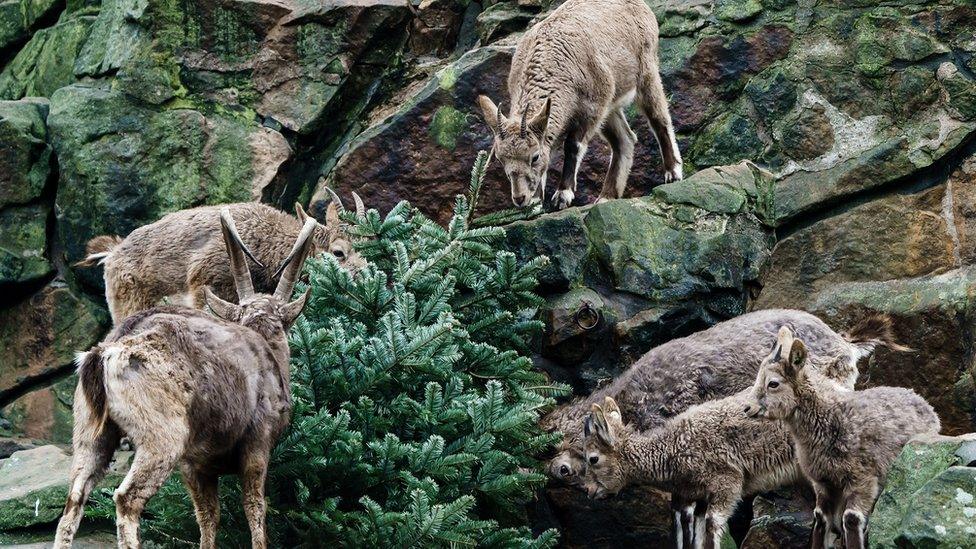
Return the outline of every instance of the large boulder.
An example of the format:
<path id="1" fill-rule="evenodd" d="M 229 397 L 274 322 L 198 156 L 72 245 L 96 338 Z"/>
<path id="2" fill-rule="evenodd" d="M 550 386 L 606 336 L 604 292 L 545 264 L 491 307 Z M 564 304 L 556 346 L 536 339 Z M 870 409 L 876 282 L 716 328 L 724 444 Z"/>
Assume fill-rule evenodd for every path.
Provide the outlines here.
<path id="1" fill-rule="evenodd" d="M 0 409 L 0 436 L 26 437 L 30 439 L 63 444 L 71 444 L 73 424 L 73 400 L 78 378 L 74 375 L 69 375 L 56 382 L 25 393 Z"/>
<path id="2" fill-rule="evenodd" d="M 552 259 L 539 279 L 548 302 L 542 311 L 547 330 L 541 351 L 552 374 L 582 387 L 592 388 L 597 381 L 615 374 L 655 344 L 742 313 L 769 257 L 773 235 L 752 212 L 754 202 L 746 197 L 764 182 L 761 173 L 744 166 L 708 171 L 690 179 L 687 184 L 690 189 L 726 188 L 735 198 L 695 200 L 709 192 L 661 193 L 661 197 L 611 201 L 591 207 L 577 208 L 510 225 L 507 230 L 508 245 L 522 260 L 544 254 Z M 741 185 L 726 187 L 731 179 Z"/>
<path id="3" fill-rule="evenodd" d="M 88 12 L 65 12 L 56 25 L 35 32 L 30 40 L 7 65 L 0 74 L 0 98 L 11 99 L 18 99 L 25 96 L 41 96 L 48 97 L 59 88 L 72 83 L 76 80 L 75 71 L 75 61 L 86 41 L 96 17 Z"/>
<path id="4" fill-rule="evenodd" d="M 47 247 L 47 237 L 50 206 L 45 194 L 51 173 L 51 148 L 46 144 L 47 134 L 45 123 L 48 110 L 47 101 L 38 97 L 19 101 L 0 101 L 0 284 L 12 287 L 45 277 L 53 271 Z"/>
<path id="5" fill-rule="evenodd" d="M 7 50 L 28 39 L 37 26 L 58 9 L 59 2 L 55 0 L 1 0 L 0 5 L 0 52 Z"/>
<path id="6" fill-rule="evenodd" d="M 158 111 L 133 101 L 126 95 L 102 85 L 76 84 L 59 89 L 52 97 L 48 122 L 52 144 L 60 161 L 60 179 L 57 200 L 59 232 L 68 260 L 73 262 L 83 257 L 87 239 L 100 234 L 126 235 L 135 228 L 169 212 L 201 204 L 246 201 L 259 197 L 275 169 L 290 153 L 290 147 L 281 134 L 232 113 L 206 113 L 191 108 L 180 107 Z M 267 161 L 277 159 L 269 175 Z M 90 273 L 91 283 L 99 283 Z"/>
<path id="7" fill-rule="evenodd" d="M 888 474 L 885 487 L 880 496 L 870 520 L 870 546 L 885 549 L 929 549 L 970 547 L 976 537 L 976 441 L 976 433 L 963 436 L 953 437 L 936 436 L 917 439 L 907 444 Z"/>
<path id="8" fill-rule="evenodd" d="M 976 265 L 933 276 L 881 282 L 841 283 L 822 293 L 808 309 L 836 327 L 848 327 L 868 315 L 884 313 L 893 319 L 895 332 L 900 342 L 912 348 L 909 352 L 896 352 L 883 348 L 878 349 L 866 366 L 862 365 L 861 386 L 893 385 L 912 388 L 928 400 L 940 415 L 944 434 L 959 434 L 973 431 L 976 421 L 976 360 L 974 354 L 973 335 L 976 331 Z"/>
<path id="9" fill-rule="evenodd" d="M 13 453 L 9 458 L 0 460 L 0 532 L 49 525 L 57 521 L 63 510 L 68 492 L 71 456 L 58 446 L 48 445 Z M 123 452 L 118 454 L 110 466 L 106 477 L 98 486 L 113 487 L 118 485 L 126 471 L 132 454 Z"/>
<path id="10" fill-rule="evenodd" d="M 0 339 L 5 343 L 0 349 L 0 406 L 4 406 L 31 388 L 36 388 L 39 382 L 52 379 L 71 370 L 75 353 L 87 349 L 99 339 L 107 322 L 105 311 L 85 297 L 77 295 L 62 282 L 56 280 L 29 298 L 5 310 L 0 317 Z"/>

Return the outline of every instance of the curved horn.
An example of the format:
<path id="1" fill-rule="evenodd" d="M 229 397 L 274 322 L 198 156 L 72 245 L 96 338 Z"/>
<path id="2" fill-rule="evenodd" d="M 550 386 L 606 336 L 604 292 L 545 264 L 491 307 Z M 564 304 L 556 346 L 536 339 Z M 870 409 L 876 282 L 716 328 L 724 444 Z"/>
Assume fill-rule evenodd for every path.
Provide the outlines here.
<path id="1" fill-rule="evenodd" d="M 520 136 L 525 137 L 527 133 L 527 117 L 529 106 L 527 103 L 523 112 L 520 125 Z"/>
<path id="2" fill-rule="evenodd" d="M 252 257 L 243 243 L 238 233 L 229 209 L 225 207 L 220 210 L 221 231 L 230 261 L 230 265 L 238 297 L 239 303 L 254 294 L 252 282 L 245 255 Z"/>
<path id="3" fill-rule="evenodd" d="M 361 218 L 365 217 L 365 211 L 366 211 L 364 203 L 360 196 L 355 192 L 351 192 L 355 205 L 357 218 Z"/>
<path id="4" fill-rule="evenodd" d="M 313 219 L 308 219 L 303 226 L 299 235 L 290 253 L 276 272 L 275 277 L 281 275 L 274 294 L 274 296 L 286 303 L 290 298 L 304 262 L 312 245 L 312 236 L 317 226 L 317 222 Z"/>
<path id="5" fill-rule="evenodd" d="M 345 207 L 338 195 L 330 187 L 326 186 L 325 188 L 331 196 L 337 207 L 341 211 L 345 211 Z"/>

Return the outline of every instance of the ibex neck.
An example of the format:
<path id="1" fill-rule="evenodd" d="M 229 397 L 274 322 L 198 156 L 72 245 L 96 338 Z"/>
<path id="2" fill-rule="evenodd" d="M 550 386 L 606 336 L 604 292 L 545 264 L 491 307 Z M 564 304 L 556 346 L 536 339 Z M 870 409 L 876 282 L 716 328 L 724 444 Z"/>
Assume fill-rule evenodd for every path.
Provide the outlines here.
<path id="1" fill-rule="evenodd" d="M 669 432 L 662 428 L 646 434 L 636 434 L 629 437 L 623 444 L 623 461 L 628 478 L 633 482 L 661 483 L 668 482 L 671 477 L 669 461 L 672 454 Z"/>
<path id="2" fill-rule="evenodd" d="M 808 379 L 801 379 L 795 386 L 795 393 L 797 400 L 797 405 L 792 414 L 786 418 L 786 424 L 799 446 L 807 448 L 820 448 L 832 443 L 832 439 L 837 436 L 835 412 L 825 394 Z"/>
<path id="3" fill-rule="evenodd" d="M 287 332 L 282 328 L 280 320 L 261 314 L 245 320 L 242 325 L 260 335 L 269 345 L 285 388 L 287 388 L 290 381 L 290 350 L 287 337 Z"/>

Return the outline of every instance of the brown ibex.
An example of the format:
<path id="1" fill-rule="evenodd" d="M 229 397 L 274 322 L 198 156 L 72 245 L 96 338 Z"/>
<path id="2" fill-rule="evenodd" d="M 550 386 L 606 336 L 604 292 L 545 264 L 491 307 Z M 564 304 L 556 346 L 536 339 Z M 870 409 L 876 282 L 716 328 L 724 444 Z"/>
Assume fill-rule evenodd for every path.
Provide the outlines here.
<path id="1" fill-rule="evenodd" d="M 659 71 L 658 52 L 658 26 L 655 16 L 643 0 L 569 0 L 523 35 L 514 54 L 508 79 L 511 107 L 508 117 L 485 95 L 478 98 L 484 118 L 494 135 L 494 152 L 502 164 L 511 185 L 512 200 L 516 206 L 526 206 L 544 199 L 546 177 L 552 149 L 563 139 L 564 153 L 562 173 L 557 191 L 552 198 L 555 209 L 567 208 L 575 198 L 577 173 L 590 141 L 600 133 L 612 148 L 612 160 L 598 201 L 622 197 L 632 165 L 636 136 L 628 124 L 624 111 L 634 100 L 648 119 L 658 142 L 664 165 L 666 182 L 682 179 L 682 164 Z"/>
<path id="2" fill-rule="evenodd" d="M 179 463 L 194 504 L 201 535 L 200 547 L 214 547 L 219 514 L 218 477 L 225 474 L 241 475 L 245 513 L 250 527 L 253 547 L 266 547 L 264 483 L 271 449 L 290 420 L 291 402 L 287 331 L 306 303 L 308 292 L 295 301 L 288 302 L 310 247 L 317 224 L 307 219 L 280 269 L 282 274 L 273 295 L 255 293 L 242 243 L 228 208 L 221 210 L 219 221 L 239 304 L 229 303 L 205 289 L 205 301 L 217 317 L 196 309 L 167 305 L 146 310 L 125 319 L 102 343 L 78 357 L 79 381 L 74 400 L 73 460 L 68 499 L 56 533 L 55 548 L 69 547 L 80 522 L 88 496 L 103 474 L 122 436 L 128 436 L 137 448 L 130 469 L 114 494 L 119 547 L 139 547 L 139 518 L 146 504 Z"/>
<path id="3" fill-rule="evenodd" d="M 627 485 L 636 483 L 649 484 L 672 493 L 672 507 L 675 514 L 673 535 L 676 547 L 718 549 L 726 523 L 743 496 L 774 489 L 803 479 L 786 428 L 743 415 L 746 394 L 742 393 L 694 406 L 656 429 L 640 433 L 624 423 L 618 406 L 610 396 L 602 405 L 593 403 L 591 415 L 585 420 L 583 450 L 587 460 L 584 485 L 590 497 L 601 498 L 615 494 Z M 696 525 L 704 525 L 704 537 Z"/>
<path id="4" fill-rule="evenodd" d="M 276 273 L 271 269 L 283 261 L 305 222 L 310 218 L 299 204 L 295 205 L 298 219 L 266 204 L 250 202 L 193 208 L 171 213 L 157 221 L 134 230 L 125 239 L 100 235 L 88 243 L 88 257 L 78 265 L 87 266 L 103 263 L 106 298 L 113 321 L 116 325 L 130 315 L 166 300 L 200 309 L 204 303 L 204 288 L 208 286 L 221 298 L 231 301 L 235 296 L 232 275 L 225 262 L 218 212 L 226 207 L 235 218 L 241 236 L 253 252 L 248 255 L 256 264 L 254 284 L 258 291 L 267 292 L 273 290 Z M 354 271 L 366 264 L 352 246 L 350 237 L 342 227 L 339 216 L 342 204 L 333 192 L 327 209 L 325 226 L 317 223 L 312 242 L 314 254 L 325 251 L 333 254 L 342 266 Z M 357 194 L 353 193 L 358 215 L 363 215 L 365 207 Z"/>
<path id="5" fill-rule="evenodd" d="M 650 350 L 610 384 L 583 398 L 555 410 L 542 419 L 542 427 L 550 431 L 561 431 L 565 437 L 557 455 L 549 462 L 549 475 L 573 485 L 579 482 L 584 463 L 581 452 L 582 424 L 592 405 L 602 403 L 607 396 L 614 398 L 621 408 L 624 420 L 641 432 L 661 426 L 670 418 L 699 403 L 729 396 L 750 387 L 781 326 L 789 326 L 808 341 L 812 366 L 848 388 L 853 388 L 858 375 L 857 362 L 872 353 L 877 344 L 903 350 L 895 343 L 889 320 L 884 317 L 870 317 L 859 323 L 846 334 L 838 334 L 819 318 L 802 310 L 771 309 L 751 312 L 720 323 L 708 329 L 663 344 Z"/>
<path id="6" fill-rule="evenodd" d="M 878 387 L 854 392 L 840 389 L 813 368 L 809 368 L 806 347 L 786 326 L 779 331 L 777 343 L 760 370 L 744 407 L 744 415 L 783 421 L 795 444 L 799 466 L 814 488 L 816 503 L 811 547 L 815 549 L 832 548 L 835 535 L 842 533 L 846 549 L 862 549 L 866 547 L 867 520 L 890 467 L 904 446 L 913 436 L 938 432 L 941 427 L 939 418 L 929 403 L 912 390 L 898 387 Z"/>

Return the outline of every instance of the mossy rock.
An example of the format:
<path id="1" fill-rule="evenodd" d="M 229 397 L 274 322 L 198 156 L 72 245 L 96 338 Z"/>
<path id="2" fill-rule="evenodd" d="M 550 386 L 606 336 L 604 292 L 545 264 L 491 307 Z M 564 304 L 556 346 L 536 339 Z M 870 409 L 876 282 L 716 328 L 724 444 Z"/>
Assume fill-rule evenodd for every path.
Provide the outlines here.
<path id="1" fill-rule="evenodd" d="M 48 109 L 47 101 L 38 97 L 19 101 L 0 101 L 0 208 L 13 204 L 23 204 L 38 200 L 44 190 L 51 172 L 51 150 L 46 141 L 47 137 L 46 120 Z"/>
<path id="2" fill-rule="evenodd" d="M 121 93 L 99 86 L 73 85 L 58 90 L 52 97 L 49 124 L 52 145 L 58 153 L 61 171 L 58 197 L 58 228 L 69 262 L 83 257 L 86 240 L 98 234 L 125 235 L 138 226 L 157 219 L 166 213 L 198 205 L 252 200 L 266 182 L 255 175 L 264 171 L 265 146 L 288 146 L 284 140 L 265 140 L 264 134 L 274 132 L 234 113 L 217 111 L 207 114 L 191 108 L 151 109 Z M 98 276 L 85 274 L 91 283 L 99 285 Z"/>
<path id="3" fill-rule="evenodd" d="M 20 42 L 28 39 L 32 31 L 41 20 L 55 12 L 59 4 L 58 0 L 0 0 L 0 51 L 6 50 Z"/>
<path id="4" fill-rule="evenodd" d="M 75 81 L 75 61 L 89 35 L 95 17 L 88 15 L 77 15 L 65 13 L 56 25 L 38 31 L 5 68 L 0 75 L 0 98 L 9 99 L 18 99 L 25 96 L 39 96 L 48 97 L 56 90 Z"/>
<path id="5" fill-rule="evenodd" d="M 976 535 L 976 470 L 971 461 L 961 457 L 976 450 L 976 434 L 957 437 L 929 437 L 908 443 L 888 474 L 885 487 L 870 519 L 870 546 L 881 548 L 940 548 L 951 549 L 970 546 Z"/>
<path id="6" fill-rule="evenodd" d="M 71 456 L 59 447 L 49 445 L 17 452 L 0 462 L 0 532 L 50 525 L 57 521 L 63 511 L 68 492 Z M 99 486 L 113 489 L 121 480 L 132 454 L 120 452 L 109 469 L 109 473 Z"/>
<path id="7" fill-rule="evenodd" d="M 0 284 L 14 284 L 28 282 L 44 277 L 53 271 L 53 267 L 47 257 L 47 222 L 50 211 L 49 206 L 42 204 L 29 206 L 10 206 L 0 212 Z"/>

